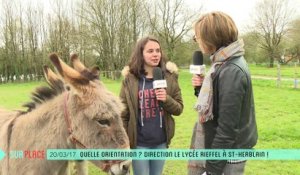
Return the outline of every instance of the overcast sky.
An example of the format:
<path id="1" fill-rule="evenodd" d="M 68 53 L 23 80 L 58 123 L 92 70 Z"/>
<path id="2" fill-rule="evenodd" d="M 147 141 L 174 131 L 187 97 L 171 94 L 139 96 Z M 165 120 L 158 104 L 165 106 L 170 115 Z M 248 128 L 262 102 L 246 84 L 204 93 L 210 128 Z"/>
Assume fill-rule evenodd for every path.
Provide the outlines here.
<path id="1" fill-rule="evenodd" d="M 196 8 L 197 6 L 200 7 L 202 3 L 203 4 L 205 13 L 206 12 L 215 11 L 222 11 L 226 13 L 232 17 L 240 31 L 244 31 L 243 30 L 250 22 L 251 24 L 251 16 L 255 8 L 256 3 L 261 1 L 263 0 L 183 0 L 185 1 L 192 7 Z M 297 9 L 297 7 L 300 8 L 300 0 L 290 0 L 290 3 Z M 298 16 L 300 11 L 300 10 L 299 10 L 295 10 L 298 11 Z"/>
<path id="2" fill-rule="evenodd" d="M 214 10 L 222 11 L 226 13 L 232 17 L 239 29 L 240 31 L 248 22 L 249 24 L 251 11 L 253 11 L 255 5 L 258 0 L 204 0 L 204 10 L 207 11 L 216 11 Z"/>
<path id="3" fill-rule="evenodd" d="M 251 14 L 253 13 L 255 6 L 256 3 L 263 0 L 183 0 L 185 4 L 189 5 L 192 8 L 197 9 L 203 5 L 203 8 L 204 12 L 217 11 L 222 11 L 228 14 L 232 17 L 240 31 L 243 32 L 243 30 L 251 21 Z M 49 10 L 49 2 L 55 2 L 58 0 L 19 0 L 23 3 L 28 4 L 28 2 L 31 4 L 43 4 L 46 9 L 46 11 Z M 297 7 L 300 7 L 300 0 L 289 0 L 293 6 L 297 9 Z M 74 0 L 64 0 L 66 4 L 67 3 L 74 2 Z M 298 11 L 298 15 L 300 15 L 300 10 L 295 10 Z"/>

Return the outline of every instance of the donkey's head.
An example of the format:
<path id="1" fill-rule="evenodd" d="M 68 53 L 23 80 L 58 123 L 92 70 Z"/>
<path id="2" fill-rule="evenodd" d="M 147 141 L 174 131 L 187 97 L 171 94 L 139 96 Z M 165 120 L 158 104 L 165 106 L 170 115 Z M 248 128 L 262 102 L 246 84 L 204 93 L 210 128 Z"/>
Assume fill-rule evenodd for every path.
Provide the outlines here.
<path id="1" fill-rule="evenodd" d="M 67 125 L 66 130 L 69 130 L 71 143 L 75 148 L 108 149 L 129 149 L 129 140 L 123 127 L 120 115 L 123 109 L 123 105 L 117 96 L 107 90 L 96 75 L 98 73 L 97 69 L 87 70 L 81 63 L 76 56 L 72 56 L 72 61 L 75 69 L 70 67 L 58 58 L 57 54 L 51 54 L 50 58 L 64 81 L 65 81 L 71 89 L 64 93 L 63 110 Z M 128 164 L 121 163 L 118 166 L 123 169 L 128 169 Z M 103 162 L 94 161 L 92 162 L 98 166 L 103 165 Z"/>

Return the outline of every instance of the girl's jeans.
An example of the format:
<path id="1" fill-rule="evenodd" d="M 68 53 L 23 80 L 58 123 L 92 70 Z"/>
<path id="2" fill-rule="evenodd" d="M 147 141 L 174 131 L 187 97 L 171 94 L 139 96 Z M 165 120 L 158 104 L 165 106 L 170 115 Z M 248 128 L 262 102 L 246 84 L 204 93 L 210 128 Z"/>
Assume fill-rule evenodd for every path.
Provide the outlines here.
<path id="1" fill-rule="evenodd" d="M 134 175 L 161 175 L 165 161 L 166 160 L 133 160 L 132 163 L 133 167 L 133 171 Z M 165 143 L 152 147 L 147 147 L 137 146 L 137 149 L 166 149 L 166 143 Z"/>

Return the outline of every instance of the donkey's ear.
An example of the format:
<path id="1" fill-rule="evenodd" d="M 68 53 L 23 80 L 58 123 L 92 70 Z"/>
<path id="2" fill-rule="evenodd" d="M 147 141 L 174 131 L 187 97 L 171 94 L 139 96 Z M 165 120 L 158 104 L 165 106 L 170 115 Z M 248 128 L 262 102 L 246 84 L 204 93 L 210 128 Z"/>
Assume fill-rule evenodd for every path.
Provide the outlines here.
<path id="1" fill-rule="evenodd" d="M 76 70 L 84 77 L 90 80 L 91 81 L 95 80 L 99 80 L 99 69 L 100 71 L 99 67 L 96 66 L 94 67 L 90 70 L 84 66 L 80 60 L 77 54 L 72 54 L 71 57 L 71 61 L 75 70 Z"/>
<path id="2" fill-rule="evenodd" d="M 72 63 L 75 70 L 78 70 L 76 71 L 81 72 L 85 70 L 86 68 L 81 62 L 79 59 L 77 54 L 75 53 L 76 54 L 72 54 L 70 57 Z"/>
<path id="3" fill-rule="evenodd" d="M 59 76 L 54 73 L 48 66 L 44 65 L 43 68 L 44 76 L 48 84 L 55 90 L 59 93 L 63 92 L 65 90 L 64 83 L 59 77 Z"/>
<path id="4" fill-rule="evenodd" d="M 100 72 L 100 68 L 97 66 L 93 66 L 95 67 L 92 67 L 91 71 L 93 75 L 100 77 L 99 76 Z"/>
<path id="5" fill-rule="evenodd" d="M 72 68 L 70 67 L 60 59 L 59 58 L 56 53 L 49 55 L 50 59 L 58 71 L 59 73 L 63 78 L 65 80 L 73 86 L 78 89 L 78 88 L 81 89 L 82 87 L 82 85 L 87 85 L 89 84 L 89 80 L 81 75 L 81 74 Z"/>

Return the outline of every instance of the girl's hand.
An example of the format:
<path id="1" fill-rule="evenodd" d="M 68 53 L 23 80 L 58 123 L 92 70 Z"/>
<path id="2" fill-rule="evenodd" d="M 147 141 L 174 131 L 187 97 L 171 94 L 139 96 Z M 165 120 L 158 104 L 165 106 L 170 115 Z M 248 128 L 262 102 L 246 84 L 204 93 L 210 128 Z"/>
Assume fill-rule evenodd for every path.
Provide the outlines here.
<path id="1" fill-rule="evenodd" d="M 167 98 L 167 96 L 166 89 L 162 88 L 158 89 L 155 89 L 155 92 L 157 100 L 165 102 Z"/>

